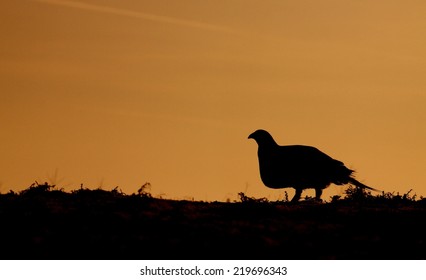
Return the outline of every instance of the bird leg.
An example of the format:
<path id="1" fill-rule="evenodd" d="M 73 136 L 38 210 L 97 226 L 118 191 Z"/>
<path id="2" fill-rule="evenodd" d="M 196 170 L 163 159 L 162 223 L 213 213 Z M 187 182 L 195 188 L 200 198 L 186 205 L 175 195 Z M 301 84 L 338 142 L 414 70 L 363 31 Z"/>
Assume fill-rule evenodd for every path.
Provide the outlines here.
<path id="1" fill-rule="evenodd" d="M 302 193 L 302 189 L 295 189 L 295 194 L 291 201 L 292 202 L 297 202 L 300 198 Z"/>
<path id="2" fill-rule="evenodd" d="M 319 188 L 318 188 L 316 189 L 315 190 L 316 196 L 316 200 L 319 201 L 321 201 L 321 197 L 323 190 Z"/>

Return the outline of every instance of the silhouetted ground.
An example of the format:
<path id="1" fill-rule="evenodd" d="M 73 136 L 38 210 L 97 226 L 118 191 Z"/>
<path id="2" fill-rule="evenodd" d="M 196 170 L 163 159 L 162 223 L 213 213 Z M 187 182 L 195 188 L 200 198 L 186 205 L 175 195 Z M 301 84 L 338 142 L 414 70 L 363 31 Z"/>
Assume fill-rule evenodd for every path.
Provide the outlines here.
<path id="1" fill-rule="evenodd" d="M 51 185 L 32 185 L 25 192 L 0 194 L 0 259 L 199 259 L 369 259 L 426 259 L 426 199 L 415 200 L 407 195 L 382 194 L 376 197 L 350 189 L 347 197 L 328 203 L 317 203 L 305 201 L 295 205 L 287 202 L 269 202 L 264 199 L 249 198 L 240 192 L 240 202 L 207 202 L 177 201 L 153 198 L 141 189 L 138 194 L 126 195 L 115 190 L 111 191 L 81 189 L 68 193 L 56 190 Z"/>

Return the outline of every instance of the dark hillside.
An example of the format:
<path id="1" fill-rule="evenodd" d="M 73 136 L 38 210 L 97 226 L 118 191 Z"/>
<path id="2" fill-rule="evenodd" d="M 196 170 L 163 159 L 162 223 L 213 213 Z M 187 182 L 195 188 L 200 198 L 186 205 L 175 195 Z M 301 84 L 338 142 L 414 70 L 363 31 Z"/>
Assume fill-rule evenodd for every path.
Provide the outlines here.
<path id="1" fill-rule="evenodd" d="M 416 200 L 408 196 L 385 194 L 375 197 L 359 194 L 353 188 L 344 199 L 335 198 L 331 203 L 315 203 L 308 200 L 295 204 L 284 202 L 274 202 L 246 197 L 242 193 L 240 202 L 200 202 L 157 199 L 142 191 L 137 194 L 127 195 L 116 191 L 79 189 L 70 193 L 56 190 L 51 185 L 35 185 L 20 193 L 0 194 L 1 244 L 0 259 L 236 259 L 426 259 L 426 199 Z"/>

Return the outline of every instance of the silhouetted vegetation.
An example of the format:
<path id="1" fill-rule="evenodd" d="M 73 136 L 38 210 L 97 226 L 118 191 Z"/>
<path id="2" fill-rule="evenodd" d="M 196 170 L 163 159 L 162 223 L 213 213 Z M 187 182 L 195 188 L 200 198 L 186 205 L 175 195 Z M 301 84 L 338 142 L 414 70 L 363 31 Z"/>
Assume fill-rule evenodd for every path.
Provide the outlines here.
<path id="1" fill-rule="evenodd" d="M 329 202 L 319 202 L 311 197 L 306 197 L 298 203 L 290 202 L 287 194 L 283 200 L 270 201 L 266 198 L 249 197 L 241 191 L 238 195 L 240 201 L 226 202 L 209 202 L 161 199 L 153 197 L 149 192 L 149 183 L 144 184 L 134 194 L 125 194 L 117 187 L 111 190 L 89 189 L 82 185 L 74 191 L 67 192 L 47 183 L 40 184 L 36 182 L 24 191 L 0 194 L 0 220 L 2 224 L 0 232 L 1 248 L 0 259 L 223 259 L 426 259 L 426 253 L 426 200 L 409 190 L 404 194 L 383 192 L 375 196 L 365 189 L 349 186 L 344 197 L 332 196 Z"/>

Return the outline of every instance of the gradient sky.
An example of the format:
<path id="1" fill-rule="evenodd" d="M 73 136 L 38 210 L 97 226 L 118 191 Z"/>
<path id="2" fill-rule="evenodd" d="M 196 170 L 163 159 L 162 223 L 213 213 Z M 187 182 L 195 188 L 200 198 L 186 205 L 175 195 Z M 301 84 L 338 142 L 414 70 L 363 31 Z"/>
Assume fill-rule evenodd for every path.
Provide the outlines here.
<path id="1" fill-rule="evenodd" d="M 418 195 L 426 196 L 426 38 L 426 2 L 406 0 L 351 1 L 347 0 L 287 0 L 154 0 L 78 0 L 6 0 L 0 2 L 0 142 L 0 191 L 23 190 L 35 181 L 55 183 L 66 190 L 77 189 L 82 182 L 86 187 L 110 190 L 117 186 L 127 193 L 134 193 L 144 182 L 150 182 L 152 195 L 175 199 L 216 200 L 237 199 L 237 193 L 242 191 L 253 197 L 283 198 L 283 190 L 268 190 L 260 180 L 257 162 L 257 145 L 247 135 L 259 128 L 269 130 L 279 144 L 302 144 L 315 146 L 355 170 L 357 179 L 366 184 L 385 191 L 405 193 L 411 189 Z M 324 192 L 323 199 L 343 193 L 346 187 L 331 186 Z M 290 198 L 295 191 L 288 189 Z M 303 194 L 314 195 L 313 190 Z"/>

